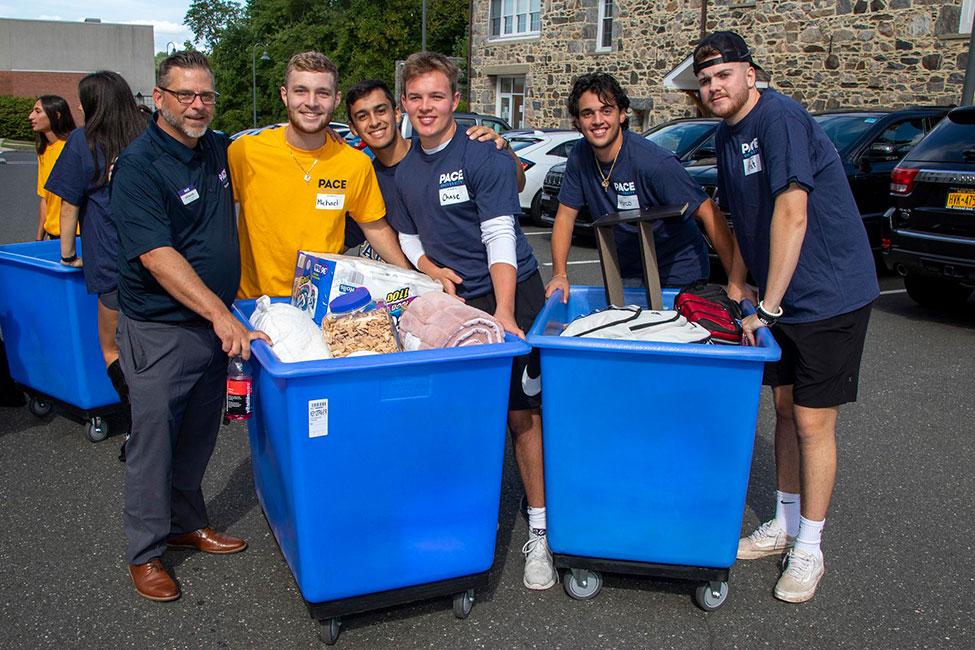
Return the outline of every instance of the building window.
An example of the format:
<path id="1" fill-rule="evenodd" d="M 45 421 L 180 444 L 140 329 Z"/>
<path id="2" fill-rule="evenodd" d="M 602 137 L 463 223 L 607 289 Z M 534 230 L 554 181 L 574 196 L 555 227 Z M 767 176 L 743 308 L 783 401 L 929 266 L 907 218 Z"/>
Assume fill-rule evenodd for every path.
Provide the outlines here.
<path id="1" fill-rule="evenodd" d="M 975 14 L 975 0 L 963 0 L 961 10 L 960 22 L 958 32 L 964 34 L 970 33 L 972 28 L 973 18 L 973 14 Z"/>
<path id="2" fill-rule="evenodd" d="M 613 33 L 614 4 L 613 0 L 599 0 L 598 5 L 599 9 L 598 18 L 597 31 L 596 52 L 610 51 L 612 49 Z"/>
<path id="3" fill-rule="evenodd" d="M 490 11 L 491 37 L 502 38 L 539 35 L 540 31 L 540 14 L 541 0 L 491 0 Z"/>
<path id="4" fill-rule="evenodd" d="M 525 75 L 518 76 L 499 76 L 497 80 L 497 114 L 514 129 L 523 128 L 524 121 Z"/>

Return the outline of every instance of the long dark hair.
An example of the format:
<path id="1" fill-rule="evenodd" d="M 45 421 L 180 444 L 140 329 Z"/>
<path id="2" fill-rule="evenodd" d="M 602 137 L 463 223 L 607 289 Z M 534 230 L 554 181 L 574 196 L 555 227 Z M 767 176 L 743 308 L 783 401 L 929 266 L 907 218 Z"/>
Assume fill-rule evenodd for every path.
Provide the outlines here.
<path id="1" fill-rule="evenodd" d="M 79 83 L 79 95 L 82 108 L 85 114 L 85 128 L 86 140 L 94 162 L 95 171 L 91 181 L 97 185 L 102 185 L 108 181 L 109 169 L 112 163 L 126 146 L 134 140 L 146 127 L 146 119 L 139 110 L 127 82 L 117 73 L 110 71 L 98 71 L 84 76 Z M 99 162 L 100 152 L 104 167 Z"/>
<path id="2" fill-rule="evenodd" d="M 76 125 L 67 102 L 63 97 L 55 95 L 45 95 L 38 97 L 42 109 L 49 120 L 52 131 L 58 139 L 66 139 L 69 133 L 75 129 Z M 47 135 L 37 132 L 35 136 L 35 148 L 38 154 L 43 154 L 49 144 Z"/>

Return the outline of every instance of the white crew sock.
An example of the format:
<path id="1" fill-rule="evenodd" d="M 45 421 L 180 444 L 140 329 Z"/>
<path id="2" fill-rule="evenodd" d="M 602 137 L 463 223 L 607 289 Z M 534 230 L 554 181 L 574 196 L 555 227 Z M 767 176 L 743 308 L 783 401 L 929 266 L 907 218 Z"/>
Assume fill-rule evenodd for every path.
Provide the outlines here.
<path id="1" fill-rule="evenodd" d="M 546 507 L 536 508 L 529 506 L 527 511 L 528 517 L 528 524 L 530 529 L 538 530 L 543 532 L 547 529 L 546 514 Z"/>
<path id="2" fill-rule="evenodd" d="M 782 529 L 786 530 L 788 536 L 795 537 L 798 533 L 800 526 L 800 495 L 776 490 L 776 507 L 775 518 Z"/>
<path id="3" fill-rule="evenodd" d="M 800 549 L 815 555 L 822 557 L 821 546 L 821 536 L 825 523 L 825 519 L 821 521 L 815 521 L 800 517 L 800 523 L 798 535 L 795 542 L 795 548 Z"/>

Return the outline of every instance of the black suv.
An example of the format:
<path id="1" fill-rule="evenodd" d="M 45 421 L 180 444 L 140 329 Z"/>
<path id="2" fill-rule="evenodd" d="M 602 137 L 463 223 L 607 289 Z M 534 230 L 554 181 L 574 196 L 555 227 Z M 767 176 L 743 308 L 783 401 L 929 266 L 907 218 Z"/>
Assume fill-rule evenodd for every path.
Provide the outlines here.
<path id="1" fill-rule="evenodd" d="M 905 287 L 910 297 L 920 304 L 942 308 L 963 304 L 975 288 L 975 106 L 954 109 L 933 131 L 896 166 L 890 176 L 890 191 L 895 205 L 889 212 L 889 234 L 884 243 L 884 255 L 887 265 L 904 276 Z"/>

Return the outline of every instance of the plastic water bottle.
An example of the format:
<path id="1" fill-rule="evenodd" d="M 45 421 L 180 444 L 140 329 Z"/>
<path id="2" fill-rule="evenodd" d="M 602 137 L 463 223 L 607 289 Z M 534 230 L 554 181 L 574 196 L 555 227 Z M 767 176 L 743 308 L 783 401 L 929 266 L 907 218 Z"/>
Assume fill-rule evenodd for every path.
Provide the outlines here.
<path id="1" fill-rule="evenodd" d="M 239 356 L 235 356 L 229 359 L 228 368 L 226 403 L 226 419 L 230 421 L 242 421 L 250 419 L 252 415 L 252 403 L 251 399 L 253 386 L 253 380 L 247 363 Z"/>

